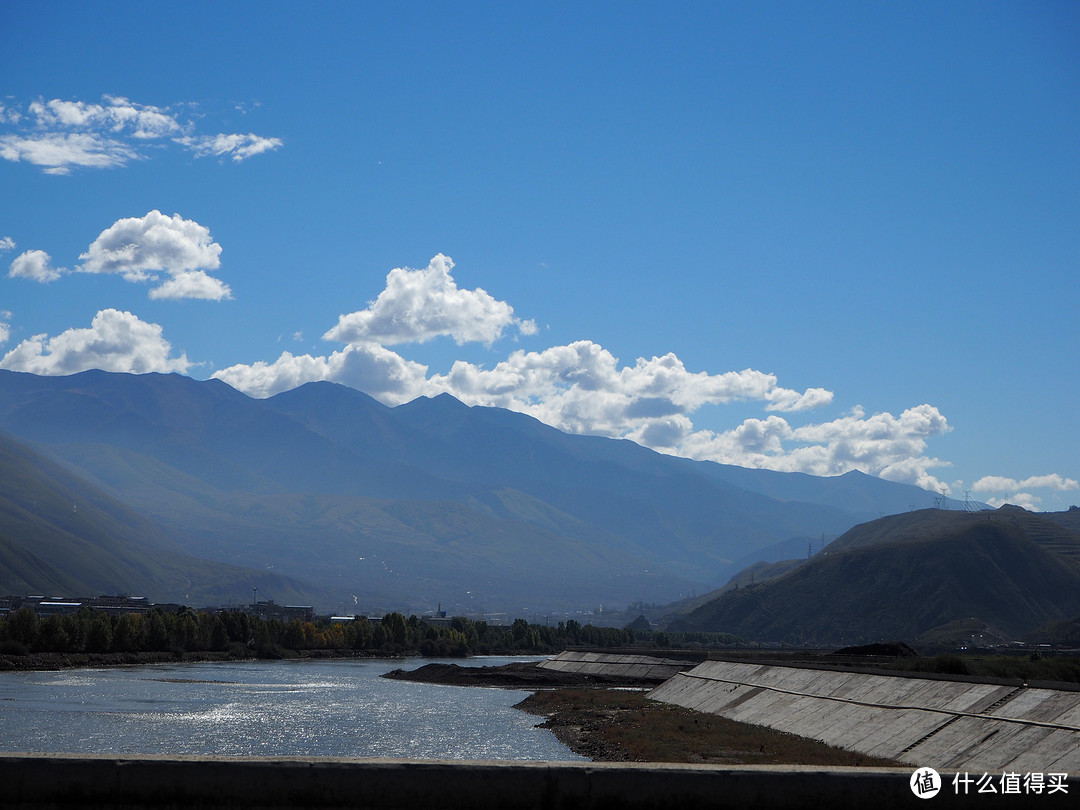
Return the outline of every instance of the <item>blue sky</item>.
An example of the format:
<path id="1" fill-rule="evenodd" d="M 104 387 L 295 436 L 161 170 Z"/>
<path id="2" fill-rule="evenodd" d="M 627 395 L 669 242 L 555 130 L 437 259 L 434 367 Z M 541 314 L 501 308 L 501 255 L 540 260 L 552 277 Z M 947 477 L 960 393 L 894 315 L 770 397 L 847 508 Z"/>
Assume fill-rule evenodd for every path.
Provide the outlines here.
<path id="1" fill-rule="evenodd" d="M 827 475 L 856 469 L 984 501 L 1058 510 L 1079 501 L 1080 11 L 1075 3 L 558 3 L 80 4 L 5 3 L 0 16 L 0 367 L 53 374 L 94 368 L 217 376 L 258 397 L 314 379 L 334 379 L 393 404 L 446 390 L 468 403 L 517 408 L 566 430 L 632 438 L 666 453 Z"/>

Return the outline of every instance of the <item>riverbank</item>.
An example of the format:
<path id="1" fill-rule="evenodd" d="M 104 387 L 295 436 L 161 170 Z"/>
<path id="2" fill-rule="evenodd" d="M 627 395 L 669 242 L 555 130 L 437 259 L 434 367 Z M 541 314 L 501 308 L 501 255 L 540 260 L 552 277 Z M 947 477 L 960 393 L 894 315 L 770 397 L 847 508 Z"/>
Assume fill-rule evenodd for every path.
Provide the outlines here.
<path id="1" fill-rule="evenodd" d="M 568 688 L 537 692 L 517 704 L 515 708 L 547 719 L 537 726 L 551 730 L 560 741 L 576 753 L 597 762 L 648 762 L 733 765 L 778 765 L 896 767 L 898 763 L 829 746 L 821 742 L 731 720 L 647 699 L 643 691 Z"/>
<path id="2" fill-rule="evenodd" d="M 72 653 L 38 652 L 19 655 L 0 654 L 0 671 L 49 671 L 74 668 L 104 668 L 141 666 L 172 663 L 231 662 L 246 660 L 278 660 L 289 658 L 308 660 L 342 659 L 405 658 L 410 656 L 392 654 L 381 651 L 374 653 L 363 650 L 326 650 L 282 651 L 276 654 L 259 656 L 254 653 L 241 655 L 228 651 L 204 651 L 192 652 L 170 651 L 110 653 Z"/>
<path id="3" fill-rule="evenodd" d="M 386 678 L 462 686 L 479 686 L 536 690 L 514 707 L 545 719 L 537 726 L 548 729 L 569 749 L 596 762 L 648 762 L 747 765 L 798 765 L 892 767 L 898 763 L 828 746 L 817 741 L 650 700 L 644 694 L 663 679 L 632 678 L 608 674 L 562 671 L 539 667 L 537 661 L 496 666 L 472 667 L 437 662 L 409 671 L 398 669 L 382 675 Z"/>
<path id="4" fill-rule="evenodd" d="M 446 662 L 430 663 L 413 670 L 396 669 L 384 674 L 383 678 L 447 685 L 492 687 L 535 690 L 574 687 L 599 687 L 650 688 L 662 682 L 660 678 L 632 678 L 609 674 L 571 672 L 540 668 L 539 662 L 533 661 L 496 666 L 463 666 Z"/>

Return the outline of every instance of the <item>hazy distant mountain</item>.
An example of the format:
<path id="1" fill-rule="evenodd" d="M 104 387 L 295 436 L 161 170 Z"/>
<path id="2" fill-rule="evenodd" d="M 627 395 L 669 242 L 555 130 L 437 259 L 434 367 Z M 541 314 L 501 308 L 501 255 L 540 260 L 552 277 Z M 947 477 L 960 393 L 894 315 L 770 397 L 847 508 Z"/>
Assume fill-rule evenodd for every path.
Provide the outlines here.
<path id="1" fill-rule="evenodd" d="M 105 594 L 145 595 L 153 600 L 213 604 L 250 598 L 252 586 L 271 590 L 294 602 L 313 595 L 283 577 L 194 558 L 184 553 L 161 528 L 94 486 L 9 437 L 0 435 L 0 593 L 18 595 L 33 593 L 57 596 L 91 596 Z"/>
<path id="2" fill-rule="evenodd" d="M 945 638 L 959 626 L 986 627 L 987 635 L 1012 640 L 1049 622 L 1080 617 L 1080 533 L 1066 526 L 1073 518 L 1031 513 L 1016 507 L 1003 507 L 996 511 L 974 513 L 926 510 L 886 517 L 853 528 L 811 559 L 767 582 L 748 585 L 746 581 L 670 624 L 670 628 L 732 632 L 753 640 L 833 644 L 927 637 Z"/>
<path id="3" fill-rule="evenodd" d="M 508 610 L 533 613 L 642 601 L 662 602 L 718 587 L 756 552 L 789 540 L 797 545 L 831 536 L 885 512 L 930 506 L 936 496 L 923 490 L 858 474 L 829 478 L 751 470 L 664 456 L 630 442 L 565 434 L 524 415 L 496 408 L 469 407 L 446 395 L 390 408 L 355 390 L 331 383 L 312 383 L 263 401 L 249 398 L 219 381 L 198 381 L 178 375 L 130 375 L 92 371 L 61 378 L 0 371 L 0 427 L 67 464 L 71 470 L 149 520 L 193 556 L 300 578 L 322 593 L 324 606 L 433 607 L 439 602 L 451 610 Z"/>

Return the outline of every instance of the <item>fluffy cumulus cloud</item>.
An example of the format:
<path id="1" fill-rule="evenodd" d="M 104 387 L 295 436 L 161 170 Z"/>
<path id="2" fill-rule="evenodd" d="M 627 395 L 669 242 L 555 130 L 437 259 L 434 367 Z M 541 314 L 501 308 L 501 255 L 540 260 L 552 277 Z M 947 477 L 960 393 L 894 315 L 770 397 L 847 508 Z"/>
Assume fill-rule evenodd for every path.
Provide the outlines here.
<path id="1" fill-rule="evenodd" d="M 27 104 L 24 110 L 0 107 L 0 158 L 14 162 L 27 162 L 41 167 L 48 174 L 69 174 L 73 169 L 118 167 L 150 155 L 149 146 L 173 143 L 192 151 L 196 157 L 229 155 L 236 162 L 283 146 L 280 139 L 248 134 L 199 135 L 195 133 L 195 123 L 170 109 L 137 103 L 123 97 L 103 96 L 101 103 L 54 99 L 47 101 L 40 99 Z"/>
<path id="2" fill-rule="evenodd" d="M 793 426 L 783 417 L 771 416 L 767 420 L 750 419 L 733 429 L 720 433 L 702 430 L 691 434 L 681 446 L 681 455 L 749 467 L 808 473 L 824 476 L 859 470 L 892 480 L 913 483 L 936 492 L 949 492 L 949 487 L 930 473 L 931 469 L 948 466 L 947 462 L 925 455 L 928 438 L 950 431 L 945 417 L 933 406 L 925 404 L 903 411 L 899 417 L 889 413 L 876 413 L 869 416 L 858 406 L 848 414 L 832 421 Z"/>
<path id="3" fill-rule="evenodd" d="M 426 341 L 439 336 L 450 336 L 460 345 L 469 342 L 490 344 L 500 337 L 505 329 L 515 323 L 514 310 L 508 303 L 497 300 L 482 289 L 467 290 L 459 288 L 450 273 L 455 263 L 448 257 L 438 253 L 424 269 L 396 268 L 387 275 L 385 287 L 376 300 L 362 310 L 340 316 L 338 324 L 324 334 L 323 339 L 351 344 L 372 341 L 387 345 Z M 530 334 L 536 332 L 534 322 L 524 324 L 523 333 Z"/>
<path id="4" fill-rule="evenodd" d="M 421 396 L 440 392 L 427 383 L 427 366 L 403 358 L 393 351 L 377 344 L 368 342 L 351 345 L 326 357 L 297 356 L 285 351 L 273 364 L 261 361 L 248 365 L 241 364 L 216 371 L 213 376 L 252 396 L 267 397 L 293 388 L 308 382 L 329 380 L 359 389 L 386 403 L 401 404 Z"/>
<path id="5" fill-rule="evenodd" d="M 10 322 L 12 315 L 11 311 L 0 310 L 0 345 L 6 344 L 10 337 Z"/>
<path id="6" fill-rule="evenodd" d="M 736 401 L 782 401 L 793 406 L 800 402 L 829 401 L 828 392 L 801 394 L 778 387 L 776 376 L 749 369 L 715 375 L 689 371 L 674 353 L 648 359 L 638 358 L 633 365 L 620 366 L 618 358 L 593 341 L 580 341 L 535 352 L 516 351 L 489 370 L 459 360 L 446 375 L 432 376 L 428 385 L 450 393 L 469 404 L 491 405 L 526 412 L 565 431 L 629 437 L 643 440 L 646 433 L 654 437 L 649 443 L 653 447 L 665 436 L 664 447 L 677 446 L 690 426 L 687 416 L 706 404 L 721 404 Z"/>
<path id="7" fill-rule="evenodd" d="M 1006 504 L 1011 504 L 1034 510 L 1039 509 L 1043 497 L 1027 490 L 1048 490 L 1056 492 L 1063 492 L 1080 489 L 1080 482 L 1055 473 L 1029 477 L 1025 479 L 1017 479 L 1000 476 L 985 476 L 976 481 L 970 489 L 984 496 L 987 504 L 996 507 Z"/>
<path id="8" fill-rule="evenodd" d="M 82 263 L 77 269 L 83 273 L 118 274 L 128 281 L 137 282 L 151 281 L 157 285 L 150 291 L 150 298 L 193 298 L 215 300 L 231 298 L 230 288 L 220 280 L 209 275 L 207 271 L 220 267 L 221 246 L 212 240 L 209 229 L 192 220 L 185 220 L 178 214 L 169 217 L 154 209 L 143 217 L 121 219 L 102 232 L 79 258 Z"/>
<path id="9" fill-rule="evenodd" d="M 10 265 L 8 276 L 12 278 L 23 278 L 43 283 L 47 283 L 58 279 L 67 271 L 63 268 L 55 268 L 48 253 L 41 250 L 28 250 L 19 255 Z"/>
<path id="10" fill-rule="evenodd" d="M 459 360 L 444 374 L 430 374 L 426 366 L 409 360 L 386 346 L 449 337 L 458 343 L 475 342 L 490 345 L 516 324 L 519 335 L 536 334 L 534 322 L 517 320 L 512 307 L 484 291 L 460 289 L 452 277 L 453 261 L 440 253 L 422 270 L 400 268 L 389 272 L 384 290 L 366 308 L 341 317 L 323 338 L 348 344 L 345 349 L 322 356 L 283 354 L 275 361 L 235 365 L 213 375 L 254 396 L 269 396 L 313 380 L 330 380 L 357 387 L 393 406 L 422 395 L 451 394 L 467 404 L 495 406 L 523 412 L 568 432 L 627 438 L 666 453 L 747 466 L 834 476 L 855 469 L 945 493 L 949 488 L 930 472 L 948 463 L 926 454 L 928 440 L 951 429 L 942 413 L 928 403 L 905 410 L 898 416 L 888 413 L 867 414 L 858 408 L 835 420 L 794 424 L 780 414 L 805 412 L 832 403 L 833 392 L 817 387 L 799 391 L 781 386 L 775 375 L 751 369 L 714 374 L 688 369 L 674 353 L 624 363 L 597 342 L 585 340 L 535 351 L 517 350 L 490 368 Z M 700 407 L 734 402 L 755 402 L 772 414 L 763 419 L 750 419 L 726 432 L 697 429 L 692 419 Z"/>
<path id="11" fill-rule="evenodd" d="M 836 418 L 814 421 L 804 415 L 833 402 L 833 392 L 817 386 L 801 391 L 781 386 L 776 375 L 752 369 L 716 373 L 689 369 L 673 352 L 625 363 L 601 345 L 587 339 L 536 350 L 517 349 L 490 367 L 459 360 L 445 373 L 434 373 L 387 346 L 442 339 L 491 345 L 512 330 L 515 338 L 537 334 L 535 322 L 517 319 L 511 306 L 481 289 L 460 289 L 452 276 L 453 261 L 439 253 L 424 269 L 397 268 L 388 274 L 384 290 L 364 308 L 343 316 L 323 337 L 346 345 L 323 356 L 283 352 L 275 361 L 233 365 L 212 375 L 253 396 L 265 398 L 312 381 L 329 380 L 357 388 L 390 405 L 447 392 L 470 405 L 496 406 L 526 413 L 567 432 L 626 438 L 665 453 L 749 467 L 827 476 L 857 470 L 947 494 L 952 490 L 932 472 L 950 464 L 927 453 L 929 440 L 951 430 L 945 416 L 929 403 L 911 407 L 897 415 L 885 412 L 868 414 L 859 406 Z M 81 272 L 116 273 L 129 280 L 155 282 L 151 297 L 226 298 L 229 289 L 207 273 L 219 267 L 221 249 L 199 223 L 153 211 L 144 217 L 120 220 L 98 237 L 82 257 Z M 65 374 L 91 368 L 130 372 L 185 371 L 192 365 L 185 355 L 174 356 L 158 325 L 146 323 L 130 313 L 110 309 L 99 312 L 88 329 L 72 329 L 51 338 L 40 334 L 18 344 L 0 359 L 0 367 L 44 374 Z M 1040 499 L 1030 491 L 1080 489 L 1078 482 L 1055 474 L 1019 479 L 988 476 L 972 485 L 992 505 L 1008 502 L 1036 509 Z M 738 402 L 757 404 L 764 413 L 725 430 L 706 430 L 693 423 L 700 408 Z M 41 277 L 52 267 L 46 254 L 25 261 L 13 275 Z M 0 312 L 0 344 L 10 338 L 10 313 Z"/>
<path id="12" fill-rule="evenodd" d="M 16 245 L 15 241 L 9 236 L 0 238 L 0 252 L 6 252 L 15 249 Z"/>
<path id="13" fill-rule="evenodd" d="M 91 369 L 102 369 L 108 371 L 140 373 L 153 372 L 186 372 L 191 365 L 184 353 L 174 358 L 170 343 L 164 339 L 160 325 L 144 322 L 130 312 L 107 309 L 97 312 L 89 329 L 70 329 L 51 338 L 43 333 L 21 342 L 0 359 L 0 368 L 44 375 L 65 375 Z"/>

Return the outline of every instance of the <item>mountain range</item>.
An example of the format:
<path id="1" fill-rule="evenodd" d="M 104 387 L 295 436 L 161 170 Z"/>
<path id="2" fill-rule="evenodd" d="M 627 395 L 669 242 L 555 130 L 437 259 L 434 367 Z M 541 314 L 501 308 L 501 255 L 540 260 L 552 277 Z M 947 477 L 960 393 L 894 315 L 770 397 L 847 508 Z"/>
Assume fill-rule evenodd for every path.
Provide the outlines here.
<path id="1" fill-rule="evenodd" d="M 624 440 L 566 434 L 518 412 L 466 405 L 446 394 L 389 408 L 357 390 L 327 382 L 308 384 L 267 399 L 253 399 L 216 380 L 199 381 L 180 375 L 86 372 L 54 378 L 0 370 L 0 431 L 4 431 L 0 491 L 8 494 L 0 511 L 0 592 L 107 589 L 178 601 L 249 599 L 255 586 L 261 598 L 312 603 L 324 610 L 432 609 L 438 604 L 453 612 L 508 612 L 530 616 L 646 601 L 665 602 L 720 586 L 748 561 L 782 559 L 789 547 L 831 538 L 878 516 L 930 507 L 936 494 L 854 472 L 831 478 L 748 469 L 663 455 Z"/>

